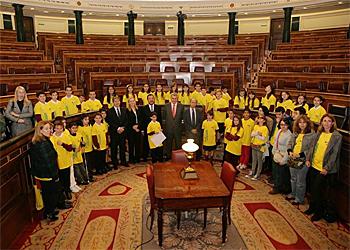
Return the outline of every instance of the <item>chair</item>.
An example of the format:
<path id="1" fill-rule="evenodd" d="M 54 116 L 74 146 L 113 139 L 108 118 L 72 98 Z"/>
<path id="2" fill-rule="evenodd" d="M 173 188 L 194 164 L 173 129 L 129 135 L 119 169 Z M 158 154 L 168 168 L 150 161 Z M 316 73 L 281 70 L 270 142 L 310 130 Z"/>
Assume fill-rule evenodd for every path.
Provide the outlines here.
<path id="1" fill-rule="evenodd" d="M 345 106 L 342 106 L 330 104 L 329 107 L 329 113 L 333 115 L 336 121 L 337 127 L 341 129 L 349 129 L 345 126 L 347 119 L 348 121 L 349 108 Z"/>
<path id="2" fill-rule="evenodd" d="M 158 208 L 155 197 L 155 191 L 154 174 L 153 165 L 148 165 L 146 169 L 146 176 L 148 188 L 151 205 L 150 213 L 151 219 L 150 231 L 151 230 L 152 230 L 154 219 L 154 210 Z"/>
<path id="3" fill-rule="evenodd" d="M 173 150 L 172 153 L 171 161 L 175 163 L 187 164 L 188 162 L 188 161 L 186 157 L 185 152 L 181 149 L 177 150 Z"/>

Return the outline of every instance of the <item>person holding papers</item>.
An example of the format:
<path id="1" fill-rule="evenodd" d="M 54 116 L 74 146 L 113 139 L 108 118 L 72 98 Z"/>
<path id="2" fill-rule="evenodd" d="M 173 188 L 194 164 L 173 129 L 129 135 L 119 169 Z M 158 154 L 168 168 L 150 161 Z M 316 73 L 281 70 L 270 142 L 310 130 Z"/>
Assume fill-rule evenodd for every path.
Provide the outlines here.
<path id="1" fill-rule="evenodd" d="M 161 125 L 160 124 L 157 120 L 157 114 L 156 112 L 152 112 L 150 117 L 151 121 L 147 127 L 147 133 L 148 137 L 149 147 L 151 151 L 152 163 L 156 163 L 157 161 L 161 162 L 163 161 L 162 157 L 163 149 L 163 145 L 162 143 L 158 144 L 155 143 L 154 137 L 160 133 L 162 133 Z"/>

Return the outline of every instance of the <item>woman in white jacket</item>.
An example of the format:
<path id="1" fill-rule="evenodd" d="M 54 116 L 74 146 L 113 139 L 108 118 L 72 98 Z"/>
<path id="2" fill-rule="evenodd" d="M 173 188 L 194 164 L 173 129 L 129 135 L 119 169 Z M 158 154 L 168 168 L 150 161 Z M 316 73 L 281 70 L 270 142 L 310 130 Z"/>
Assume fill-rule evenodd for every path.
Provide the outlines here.
<path id="1" fill-rule="evenodd" d="M 292 132 L 290 131 L 291 123 L 290 118 L 285 118 L 280 121 L 279 128 L 278 132 L 277 132 L 272 151 L 273 156 L 272 169 L 274 173 L 274 185 L 273 189 L 268 194 L 277 194 L 279 193 L 286 194 L 290 193 L 291 189 L 290 180 L 290 174 L 289 169 L 287 165 L 288 157 L 288 150 L 291 149 L 291 144 Z"/>

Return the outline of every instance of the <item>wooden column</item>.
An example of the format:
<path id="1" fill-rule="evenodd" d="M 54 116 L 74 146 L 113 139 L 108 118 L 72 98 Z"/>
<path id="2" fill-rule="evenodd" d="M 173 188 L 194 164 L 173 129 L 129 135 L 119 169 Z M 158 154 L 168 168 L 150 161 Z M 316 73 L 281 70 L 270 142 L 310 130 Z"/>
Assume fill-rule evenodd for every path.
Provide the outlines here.
<path id="1" fill-rule="evenodd" d="M 283 37 L 282 42 L 285 43 L 289 43 L 290 41 L 291 17 L 293 9 L 293 7 L 285 7 L 287 8 L 283 8 L 284 12 L 284 20 Z"/>
<path id="2" fill-rule="evenodd" d="M 15 23 L 17 35 L 17 41 L 20 42 L 25 42 L 24 26 L 23 17 L 23 9 L 24 5 L 18 4 L 13 4 L 12 6 L 14 7 L 15 13 L 15 19 L 16 19 Z"/>
<path id="3" fill-rule="evenodd" d="M 184 45 L 185 41 L 184 40 L 185 32 L 184 23 L 184 19 L 186 19 L 186 14 L 183 14 L 182 11 L 180 11 L 176 14 L 178 18 L 178 32 L 177 41 L 177 45 Z"/>
<path id="4" fill-rule="evenodd" d="M 229 23 L 228 38 L 228 44 L 230 45 L 234 45 L 235 43 L 235 20 L 236 12 L 228 12 L 229 19 Z"/>
<path id="5" fill-rule="evenodd" d="M 132 11 L 130 11 L 127 13 L 128 19 L 128 45 L 135 45 L 136 41 L 135 40 L 135 27 L 134 21 L 137 17 L 137 14 Z"/>
<path id="6" fill-rule="evenodd" d="M 83 11 L 74 10 L 75 15 L 76 35 L 76 44 L 84 44 L 83 32 L 82 21 L 82 15 Z"/>

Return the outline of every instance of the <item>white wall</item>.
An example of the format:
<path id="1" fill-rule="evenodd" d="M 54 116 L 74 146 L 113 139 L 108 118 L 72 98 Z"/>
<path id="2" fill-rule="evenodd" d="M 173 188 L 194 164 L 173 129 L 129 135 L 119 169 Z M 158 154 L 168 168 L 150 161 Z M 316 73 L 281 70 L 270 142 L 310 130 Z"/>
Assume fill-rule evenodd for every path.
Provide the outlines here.
<path id="1" fill-rule="evenodd" d="M 238 19 L 239 27 L 238 33 L 241 34 L 260 33 L 269 33 L 270 31 L 270 17 L 265 17 L 261 18 L 246 18 Z"/>
<path id="2" fill-rule="evenodd" d="M 165 35 L 171 35 L 176 36 L 177 34 L 177 21 L 172 21 L 174 20 L 168 21 L 166 19 L 165 24 Z"/>
<path id="3" fill-rule="evenodd" d="M 116 35 L 120 35 L 124 33 L 124 23 L 123 21 L 111 20 L 106 20 L 88 19 L 84 19 L 84 17 L 82 21 L 83 25 L 83 33 L 86 34 L 105 34 Z"/>
<path id="4" fill-rule="evenodd" d="M 45 32 L 64 33 L 68 33 L 68 19 L 66 18 L 54 17 L 38 16 L 34 16 L 34 23 L 35 31 L 38 32 Z"/>
<path id="5" fill-rule="evenodd" d="M 222 19 L 218 19 L 220 20 L 185 20 L 185 35 L 222 35 L 227 34 L 228 30 L 228 20 Z M 176 27 L 176 35 L 177 33 L 177 25 Z"/>
<path id="6" fill-rule="evenodd" d="M 345 27 L 349 25 L 350 23 L 350 9 L 346 9 L 344 10 L 340 10 L 324 12 L 315 13 L 298 15 L 295 16 L 300 16 L 300 31 L 304 30 L 321 29 L 340 27 Z"/>

